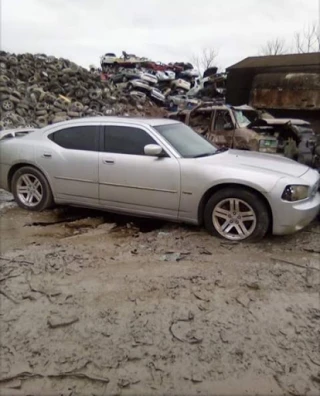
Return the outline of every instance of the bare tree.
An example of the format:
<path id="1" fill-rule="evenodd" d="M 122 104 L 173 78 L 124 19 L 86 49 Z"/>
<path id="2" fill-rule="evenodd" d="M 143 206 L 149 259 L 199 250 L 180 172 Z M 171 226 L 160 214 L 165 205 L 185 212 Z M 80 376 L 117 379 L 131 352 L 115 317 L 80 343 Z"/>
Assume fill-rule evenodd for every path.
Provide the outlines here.
<path id="1" fill-rule="evenodd" d="M 194 65 L 201 73 L 210 67 L 215 66 L 215 60 L 218 54 L 218 52 L 213 48 L 203 48 L 200 54 L 196 55 L 196 54 L 192 56 L 191 61 Z"/>
<path id="2" fill-rule="evenodd" d="M 294 52 L 301 53 L 320 52 L 320 30 L 316 22 L 308 26 L 301 32 L 296 32 L 294 36 Z"/>
<path id="3" fill-rule="evenodd" d="M 260 51 L 260 55 L 281 55 L 286 53 L 287 52 L 285 42 L 283 39 L 277 38 L 273 40 L 270 40 L 262 47 Z"/>

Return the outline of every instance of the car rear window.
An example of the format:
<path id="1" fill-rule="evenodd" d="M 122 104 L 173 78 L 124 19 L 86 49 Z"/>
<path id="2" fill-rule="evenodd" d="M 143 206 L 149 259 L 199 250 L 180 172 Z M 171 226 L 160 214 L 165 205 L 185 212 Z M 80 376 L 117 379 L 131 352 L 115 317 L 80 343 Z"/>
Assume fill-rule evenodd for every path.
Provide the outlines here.
<path id="1" fill-rule="evenodd" d="M 99 137 L 99 126 L 76 126 L 78 127 L 73 127 L 62 129 L 49 135 L 48 138 L 58 145 L 62 147 L 67 149 L 89 151 L 98 151 Z"/>

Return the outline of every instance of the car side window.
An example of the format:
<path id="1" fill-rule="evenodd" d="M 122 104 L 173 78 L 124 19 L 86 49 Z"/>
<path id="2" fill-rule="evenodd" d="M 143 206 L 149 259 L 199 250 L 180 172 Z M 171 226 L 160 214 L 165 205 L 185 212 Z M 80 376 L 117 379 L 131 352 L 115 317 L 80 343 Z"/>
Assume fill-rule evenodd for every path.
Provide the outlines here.
<path id="1" fill-rule="evenodd" d="M 149 144 L 157 144 L 153 138 L 149 134 L 143 130 L 135 127 L 117 126 L 106 126 L 104 132 L 104 149 L 103 151 L 111 153 L 125 154 L 138 155 L 144 155 L 144 147 Z"/>
<path id="2" fill-rule="evenodd" d="M 217 110 L 216 113 L 214 125 L 214 130 L 222 131 L 224 130 L 224 126 L 229 123 L 229 124 L 231 123 L 232 125 L 232 120 L 230 115 L 228 111 L 222 110 Z"/>
<path id="3" fill-rule="evenodd" d="M 58 145 L 64 148 L 73 150 L 94 151 L 98 151 L 99 145 L 99 126 L 91 125 L 87 126 L 79 126 L 62 129 L 49 135 L 48 134 L 48 138 Z"/>

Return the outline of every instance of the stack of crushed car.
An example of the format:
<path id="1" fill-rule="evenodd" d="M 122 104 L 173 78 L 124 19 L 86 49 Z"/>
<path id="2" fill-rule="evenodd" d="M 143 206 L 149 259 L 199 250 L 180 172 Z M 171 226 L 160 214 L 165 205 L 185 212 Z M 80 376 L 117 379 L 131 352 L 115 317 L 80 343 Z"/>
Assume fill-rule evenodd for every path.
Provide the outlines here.
<path id="1" fill-rule="evenodd" d="M 40 54 L 36 55 L 27 54 L 15 55 L 1 51 L 0 56 L 0 129 L 6 129 L 16 127 L 41 127 L 53 123 L 83 116 L 110 115 L 163 116 L 163 110 L 159 108 L 145 95 L 138 91 L 125 91 L 110 83 L 101 79 L 100 73 L 92 72 L 68 60 Z"/>
<path id="2" fill-rule="evenodd" d="M 225 86 L 226 74 L 217 74 L 217 67 L 212 67 L 207 69 L 202 77 L 200 77 L 199 71 L 194 68 L 192 64 L 180 62 L 166 64 L 159 62 L 154 62 L 123 51 L 123 55 L 119 58 L 113 53 L 107 53 L 101 57 L 101 70 L 103 80 L 109 81 L 122 89 L 133 90 L 141 92 L 148 96 L 159 105 L 165 106 L 171 110 L 181 107 L 192 107 L 198 105 L 202 99 L 216 99 L 223 103 L 225 94 Z"/>

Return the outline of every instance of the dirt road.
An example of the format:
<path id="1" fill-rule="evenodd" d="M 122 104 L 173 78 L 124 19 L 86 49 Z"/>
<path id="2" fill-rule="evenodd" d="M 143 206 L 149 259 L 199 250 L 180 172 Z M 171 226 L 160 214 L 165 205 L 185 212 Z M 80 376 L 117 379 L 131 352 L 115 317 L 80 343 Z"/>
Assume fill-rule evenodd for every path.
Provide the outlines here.
<path id="1" fill-rule="evenodd" d="M 320 225 L 317 221 L 301 233 L 288 237 L 269 237 L 259 244 L 232 244 L 211 237 L 197 228 L 144 220 L 133 219 L 80 209 L 61 208 L 39 214 L 21 210 L 3 193 L 0 206 L 1 238 L 0 306 L 1 324 L 1 362 L 0 395 L 97 395 L 318 395 L 320 390 L 320 355 L 319 351 L 320 313 L 319 293 L 320 267 Z"/>

